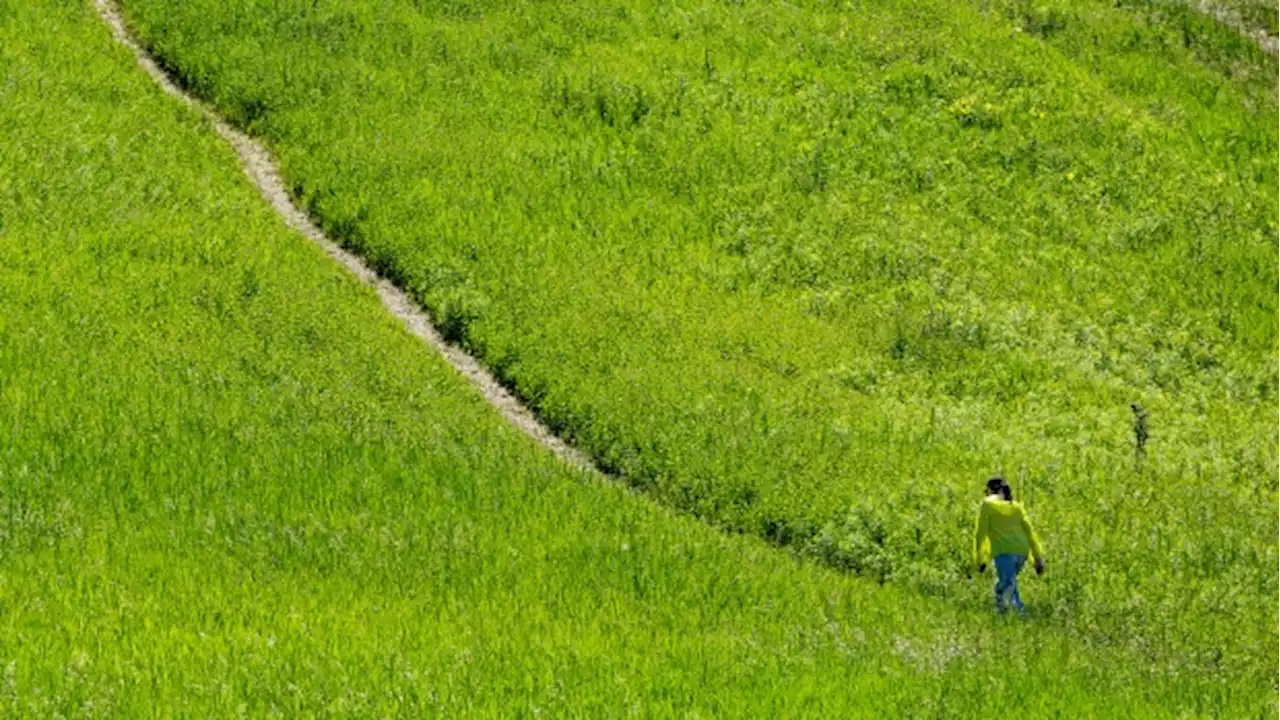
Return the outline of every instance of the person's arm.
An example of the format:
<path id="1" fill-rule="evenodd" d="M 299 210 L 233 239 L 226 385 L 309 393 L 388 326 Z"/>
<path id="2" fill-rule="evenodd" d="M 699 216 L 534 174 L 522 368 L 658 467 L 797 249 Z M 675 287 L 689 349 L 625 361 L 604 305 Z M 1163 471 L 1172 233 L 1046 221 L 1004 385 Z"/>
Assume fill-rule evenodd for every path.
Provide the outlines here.
<path id="1" fill-rule="evenodd" d="M 984 501 L 980 508 L 975 530 L 974 553 L 974 560 L 980 572 L 984 571 L 987 560 L 987 544 L 989 532 L 989 517 L 988 504 Z"/>
<path id="2" fill-rule="evenodd" d="M 1029 541 L 1032 556 L 1035 562 L 1035 566 L 1038 573 L 1043 572 L 1044 564 L 1044 555 L 1042 545 L 1031 524 L 1024 508 L 1020 507 L 1020 511 L 1021 526 Z"/>

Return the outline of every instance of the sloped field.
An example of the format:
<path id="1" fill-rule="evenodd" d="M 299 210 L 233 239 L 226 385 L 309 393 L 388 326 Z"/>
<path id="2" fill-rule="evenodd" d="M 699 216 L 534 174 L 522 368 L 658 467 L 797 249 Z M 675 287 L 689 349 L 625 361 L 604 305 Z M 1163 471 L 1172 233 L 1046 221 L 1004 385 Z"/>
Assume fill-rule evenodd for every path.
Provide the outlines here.
<path id="1" fill-rule="evenodd" d="M 1147 665 L 1270 694 L 1276 665 L 1277 141 L 1274 58 L 1208 18 L 1139 4 L 1063 2 L 1032 6 L 927 2 L 784 3 L 222 2 L 127 1 L 126 8 L 140 35 L 185 83 L 276 149 L 295 192 L 329 231 L 424 301 L 450 336 L 480 356 L 554 427 L 631 484 L 721 527 L 758 535 L 841 569 L 977 611 L 988 602 L 968 578 L 968 532 L 982 479 L 1002 470 L 1027 501 L 1049 545 L 1051 579 L 1028 588 L 1039 621 L 1097 646 L 1124 646 Z M 1132 402 L 1147 411 L 1150 440 L 1136 448 Z"/>
<path id="2" fill-rule="evenodd" d="M 1066 711 L 1151 717 L 1183 711 L 1244 713 L 1271 706 L 1250 688 L 1172 674 L 1119 649 L 1080 642 L 1042 624 L 1005 625 L 981 614 L 790 559 L 755 539 L 727 536 L 564 466 L 508 426 L 439 360 L 384 313 L 374 296 L 302 238 L 286 231 L 236 167 L 235 157 L 194 113 L 158 91 L 84 4 L 44 1 L 0 6 L 0 481 L 0 716 L 289 716 L 772 715 L 982 715 Z"/>

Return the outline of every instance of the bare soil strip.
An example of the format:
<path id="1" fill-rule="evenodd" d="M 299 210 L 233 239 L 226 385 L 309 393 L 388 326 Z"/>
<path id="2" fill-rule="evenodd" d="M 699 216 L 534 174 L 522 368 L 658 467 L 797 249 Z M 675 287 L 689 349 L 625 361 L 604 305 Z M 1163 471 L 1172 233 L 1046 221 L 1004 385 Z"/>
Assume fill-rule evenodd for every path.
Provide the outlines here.
<path id="1" fill-rule="evenodd" d="M 1265 29 L 1251 26 L 1244 21 L 1239 12 L 1228 6 L 1214 0 L 1195 0 L 1192 4 L 1196 9 L 1232 29 L 1244 37 L 1252 40 L 1265 52 L 1273 56 L 1277 55 L 1280 48 L 1280 39 L 1270 35 Z"/>
<path id="2" fill-rule="evenodd" d="M 246 174 L 288 226 L 321 247 L 329 256 L 365 283 L 374 287 L 383 305 L 415 335 L 439 352 L 454 369 L 470 381 L 506 420 L 569 464 L 583 470 L 599 472 L 591 460 L 540 423 L 533 413 L 505 388 L 473 357 L 460 348 L 445 341 L 424 310 L 412 301 L 405 292 L 372 270 L 357 256 L 347 251 L 331 240 L 301 211 L 294 205 L 281 180 L 273 160 L 264 146 L 227 123 L 211 108 L 185 92 L 163 71 L 151 55 L 136 41 L 128 30 L 115 0 L 94 0 L 98 13 L 111 29 L 116 40 L 132 51 L 138 63 L 164 91 L 202 113 L 213 125 L 217 133 L 236 150 Z"/>

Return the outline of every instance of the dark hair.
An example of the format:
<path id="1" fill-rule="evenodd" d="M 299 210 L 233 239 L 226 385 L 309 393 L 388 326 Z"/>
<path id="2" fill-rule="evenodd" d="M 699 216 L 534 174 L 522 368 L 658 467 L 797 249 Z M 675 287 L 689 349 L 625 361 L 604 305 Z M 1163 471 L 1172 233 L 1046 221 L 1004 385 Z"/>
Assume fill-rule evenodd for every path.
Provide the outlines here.
<path id="1" fill-rule="evenodd" d="M 1011 487 L 1003 477 L 999 475 L 994 475 L 986 482 L 986 488 L 989 493 L 994 494 L 998 493 L 1007 501 L 1012 501 L 1013 497 Z"/>

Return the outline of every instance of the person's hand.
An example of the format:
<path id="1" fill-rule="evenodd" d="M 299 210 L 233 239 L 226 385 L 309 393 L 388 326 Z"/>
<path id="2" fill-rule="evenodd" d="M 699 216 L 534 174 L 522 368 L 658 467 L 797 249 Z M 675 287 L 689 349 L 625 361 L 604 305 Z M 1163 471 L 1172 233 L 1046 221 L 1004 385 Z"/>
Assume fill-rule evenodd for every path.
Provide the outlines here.
<path id="1" fill-rule="evenodd" d="M 1035 570 L 1038 575 L 1043 575 L 1045 568 L 1045 564 L 1043 559 L 1037 557 L 1035 564 Z"/>
<path id="2" fill-rule="evenodd" d="M 980 575 L 985 573 L 986 567 L 986 563 L 980 563 L 978 566 L 978 572 Z"/>

